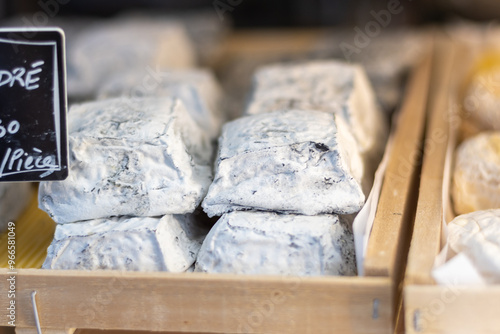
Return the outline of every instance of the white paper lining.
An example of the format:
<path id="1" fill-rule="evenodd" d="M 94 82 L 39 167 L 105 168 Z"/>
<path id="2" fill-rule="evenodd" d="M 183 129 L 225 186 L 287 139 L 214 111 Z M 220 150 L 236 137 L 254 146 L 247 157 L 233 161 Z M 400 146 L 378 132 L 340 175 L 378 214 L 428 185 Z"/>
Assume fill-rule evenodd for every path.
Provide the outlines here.
<path id="1" fill-rule="evenodd" d="M 366 201 L 361 211 L 357 215 L 353 223 L 353 229 L 358 276 L 364 276 L 364 262 L 368 243 L 378 205 L 381 189 L 387 165 L 393 145 L 393 134 L 392 132 L 387 142 L 382 160 L 379 165 L 376 171 L 372 188 Z M 393 122 L 393 124 L 397 124 L 397 122 Z"/>

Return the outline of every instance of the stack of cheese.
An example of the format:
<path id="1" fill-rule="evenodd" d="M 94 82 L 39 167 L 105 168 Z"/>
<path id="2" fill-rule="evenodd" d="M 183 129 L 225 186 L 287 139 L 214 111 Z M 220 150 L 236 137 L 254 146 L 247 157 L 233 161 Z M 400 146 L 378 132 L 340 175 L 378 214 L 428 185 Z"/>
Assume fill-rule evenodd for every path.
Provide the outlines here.
<path id="1" fill-rule="evenodd" d="M 68 114 L 70 151 L 70 170 L 68 179 L 61 182 L 42 182 L 39 191 L 39 204 L 58 224 L 53 242 L 48 250 L 48 255 L 43 267 L 54 269 L 104 269 L 181 272 L 192 266 L 207 230 L 201 221 L 204 215 L 196 210 L 205 195 L 212 180 L 213 136 L 217 129 L 204 130 L 198 123 L 222 122 L 203 102 L 203 94 L 193 85 L 193 94 L 186 96 L 165 93 L 165 97 L 121 98 L 109 99 L 73 106 Z"/>
<path id="2" fill-rule="evenodd" d="M 315 62 L 290 66 L 280 65 L 263 68 L 255 75 L 254 90 L 246 112 L 247 116 L 228 123 L 223 127 L 216 163 L 216 175 L 202 206 L 209 216 L 222 216 L 205 239 L 196 263 L 196 271 L 254 274 L 303 275 L 354 275 L 356 271 L 353 238 L 350 223 L 345 215 L 355 214 L 362 208 L 365 198 L 363 187 L 368 190 L 370 179 L 365 170 L 374 170 L 370 164 L 380 158 L 387 131 L 383 116 L 377 107 L 368 80 L 359 66 L 333 62 Z"/>
<path id="3" fill-rule="evenodd" d="M 286 110 L 293 109 L 322 111 L 342 118 L 355 140 L 363 161 L 364 171 L 361 177 L 365 195 L 369 192 L 375 171 L 383 153 L 388 134 L 388 130 L 386 118 L 376 103 L 376 98 L 364 70 L 361 66 L 334 61 L 305 62 L 298 65 L 279 65 L 263 67 L 254 75 L 253 91 L 245 113 L 251 115 L 266 113 L 277 110 Z"/>
<path id="4" fill-rule="evenodd" d="M 476 63 L 468 79 L 464 99 L 464 111 L 462 127 L 463 142 L 459 145 L 456 151 L 452 187 L 451 191 L 454 204 L 454 209 L 457 214 L 465 214 L 475 211 L 500 208 L 500 115 L 498 111 L 500 107 L 500 90 L 498 89 L 500 80 L 500 52 L 491 52 L 483 55 Z"/>
<path id="5" fill-rule="evenodd" d="M 467 257 L 478 271 L 486 282 L 493 283 L 500 283 L 500 131 L 500 119 L 498 109 L 500 105 L 500 91 L 498 90 L 500 78 L 500 53 L 485 54 L 477 63 L 467 87 L 464 104 L 465 108 L 463 134 L 466 139 L 456 148 L 451 194 L 455 213 L 459 215 L 448 224 L 448 230 L 449 258 L 461 253 Z"/>

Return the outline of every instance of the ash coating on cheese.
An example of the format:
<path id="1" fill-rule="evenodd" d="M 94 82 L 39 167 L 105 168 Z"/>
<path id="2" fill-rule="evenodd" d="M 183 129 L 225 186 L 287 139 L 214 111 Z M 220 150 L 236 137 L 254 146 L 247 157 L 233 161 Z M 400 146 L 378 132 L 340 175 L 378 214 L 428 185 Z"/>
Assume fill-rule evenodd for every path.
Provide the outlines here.
<path id="1" fill-rule="evenodd" d="M 211 217 L 235 210 L 256 210 L 313 215 L 327 213 L 348 214 L 358 212 L 364 203 L 364 197 L 360 184 L 363 173 L 363 165 L 354 140 L 342 120 L 331 114 L 315 111 L 290 110 L 247 116 L 228 123 L 223 128 L 223 133 L 219 140 L 219 149 L 216 164 L 216 175 L 202 204 L 206 213 Z"/>
<path id="2" fill-rule="evenodd" d="M 77 222 L 69 224 L 57 225 L 54 239 L 48 250 L 48 255 L 42 267 L 44 269 L 110 270 L 183 272 L 189 269 L 194 263 L 203 240 L 209 230 L 198 222 L 194 215 L 167 215 L 162 217 L 118 217 Z"/>
<path id="3" fill-rule="evenodd" d="M 253 274 L 264 275 L 296 275 L 305 276 L 328 275 L 356 275 L 356 268 L 353 235 L 349 223 L 336 215 L 305 216 L 299 215 L 281 215 L 276 213 L 260 212 L 232 212 L 222 216 L 206 237 L 200 250 L 196 263 L 195 271 L 213 273 Z"/>
<path id="4" fill-rule="evenodd" d="M 500 208 L 500 132 L 484 132 L 463 142 L 457 149 L 455 159 L 455 165 L 453 173 L 453 179 L 451 192 L 455 211 L 458 214 L 468 213 L 473 211 Z"/>
<path id="5" fill-rule="evenodd" d="M 182 100 L 187 110 L 200 127 L 206 131 L 214 138 L 219 136 L 222 125 L 226 119 L 225 114 L 221 108 L 222 91 L 216 79 L 211 71 L 203 69 L 167 70 L 144 69 L 133 71 L 121 72 L 114 74 L 104 81 L 99 89 L 98 99 L 107 99 L 117 97 L 163 97 L 178 98 Z"/>
<path id="6" fill-rule="evenodd" d="M 337 61 L 316 61 L 303 63 L 271 65 L 263 67 L 254 74 L 253 90 L 246 111 L 248 115 L 264 113 L 280 110 L 291 110 L 295 109 L 323 111 L 334 114 L 344 119 L 357 142 L 361 154 L 365 162 L 367 181 L 371 184 L 374 172 L 381 158 L 388 135 L 388 126 L 384 114 L 378 106 L 376 99 L 368 79 L 362 67 Z M 365 190 L 368 192 L 371 186 L 367 186 Z"/>
<path id="7" fill-rule="evenodd" d="M 96 90 L 101 82 L 105 81 L 113 73 L 129 71 L 136 68 L 145 69 L 149 67 L 166 69 L 171 68 L 188 68 L 196 65 L 196 57 L 194 49 L 183 25 L 172 21 L 161 22 L 157 20 L 153 21 L 145 19 L 117 19 L 93 25 L 77 36 L 68 52 L 68 94 L 70 98 L 81 100 L 92 98 L 97 94 Z"/>
<path id="8" fill-rule="evenodd" d="M 448 240 L 449 246 L 453 253 L 457 254 L 463 252 L 472 262 L 488 283 L 500 283 L 500 209 L 494 210 L 475 211 L 471 213 L 458 216 L 448 224 Z"/>
<path id="9" fill-rule="evenodd" d="M 16 220 L 27 206 L 32 198 L 32 188 L 30 183 L 22 182 L 2 182 L 0 185 L 0 234 L 4 232 L 8 227 L 8 223 Z"/>
<path id="10" fill-rule="evenodd" d="M 74 106 L 68 114 L 68 121 L 70 156 L 70 167 L 69 176 L 66 180 L 58 182 L 41 182 L 39 190 L 39 207 L 45 211 L 58 223 L 68 223 L 83 220 L 103 218 L 113 216 L 158 216 L 168 214 L 180 214 L 193 212 L 204 197 L 212 180 L 212 172 L 211 168 L 213 149 L 209 136 L 200 129 L 188 114 L 180 100 L 176 99 L 156 99 L 152 98 L 132 99 L 121 98 L 90 103 Z"/>

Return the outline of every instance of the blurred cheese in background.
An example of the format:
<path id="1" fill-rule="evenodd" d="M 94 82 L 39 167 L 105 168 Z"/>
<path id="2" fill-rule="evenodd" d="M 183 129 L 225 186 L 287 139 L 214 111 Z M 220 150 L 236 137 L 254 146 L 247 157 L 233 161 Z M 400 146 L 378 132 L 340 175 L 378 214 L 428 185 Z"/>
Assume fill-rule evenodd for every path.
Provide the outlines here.
<path id="1" fill-rule="evenodd" d="M 126 11 L 118 16 L 123 19 L 155 21 L 162 23 L 172 23 L 181 24 L 186 31 L 192 43 L 196 56 L 197 63 L 206 66 L 211 59 L 216 56 L 225 37 L 229 34 L 231 21 L 229 19 L 225 20 L 220 20 L 211 7 L 203 10 L 180 12 L 144 10 L 130 11 Z"/>
<path id="2" fill-rule="evenodd" d="M 465 141 L 457 148 L 453 175 L 452 192 L 455 214 L 464 214 L 474 211 L 500 208 L 500 132 L 484 132 L 474 137 L 470 138 Z"/>
<path id="3" fill-rule="evenodd" d="M 500 51 L 489 51 L 480 55 L 473 68 L 466 83 L 465 93 L 463 102 L 464 108 L 464 120 L 468 128 L 473 128 L 468 132 L 487 130 L 500 130 Z"/>
<path id="4" fill-rule="evenodd" d="M 126 74 L 130 72 L 136 73 L 142 71 L 145 78 L 151 68 L 155 71 L 194 67 L 207 64 L 217 53 L 222 42 L 228 31 L 229 20 L 225 22 L 219 20 L 212 11 L 183 12 L 179 14 L 159 11 L 126 11 L 109 19 L 97 16 L 72 15 L 68 16 L 58 14 L 50 17 L 38 8 L 39 12 L 16 16 L 0 21 L 0 26 L 7 27 L 58 26 L 64 30 L 66 37 L 68 92 L 69 102 L 75 102 L 94 99 L 102 82 L 107 82 L 110 74 Z M 36 14 L 46 15 L 47 20 L 44 25 L 38 25 L 34 18 Z"/>
<path id="5" fill-rule="evenodd" d="M 172 22 L 161 23 L 156 21 L 138 20 L 125 20 L 109 21 L 93 26 L 78 36 L 74 42 L 72 48 L 68 50 L 68 95 L 77 99 L 87 99 L 95 97 L 98 85 L 114 73 L 125 72 L 133 69 L 150 67 L 164 69 L 193 67 L 196 63 L 196 58 L 193 46 L 183 26 Z"/>

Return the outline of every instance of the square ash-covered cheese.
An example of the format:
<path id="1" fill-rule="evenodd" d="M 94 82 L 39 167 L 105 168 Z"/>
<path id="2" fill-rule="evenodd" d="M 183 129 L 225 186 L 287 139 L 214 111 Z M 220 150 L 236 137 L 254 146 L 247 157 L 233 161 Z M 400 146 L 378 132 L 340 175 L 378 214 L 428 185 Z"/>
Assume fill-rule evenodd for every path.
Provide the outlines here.
<path id="1" fill-rule="evenodd" d="M 210 217 L 236 210 L 252 210 L 271 211 L 312 215 L 327 213 L 349 214 L 358 212 L 364 203 L 365 198 L 361 188 L 361 178 L 363 174 L 363 165 L 355 141 L 341 119 L 332 114 L 316 111 L 290 110 L 247 116 L 225 124 L 219 143 L 219 149 L 216 164 L 216 175 L 207 195 L 202 204 L 205 211 Z"/>
<path id="2" fill-rule="evenodd" d="M 69 224 L 57 225 L 54 239 L 48 250 L 48 254 L 42 268 L 47 269 L 109 270 L 136 271 L 156 271 L 183 272 L 187 270 L 194 264 L 198 252 L 208 229 L 195 220 L 195 215 L 167 215 L 162 217 L 118 217 L 78 222 Z"/>
<path id="3" fill-rule="evenodd" d="M 246 109 L 246 114 L 251 115 L 281 110 L 299 109 L 304 110 L 316 110 L 334 114 L 343 118 L 355 138 L 365 164 L 366 172 L 365 178 L 368 183 L 372 182 L 373 174 L 382 156 L 388 134 L 388 125 L 384 114 L 379 107 L 370 83 L 363 68 L 359 65 L 336 61 L 314 61 L 295 64 L 283 64 L 264 66 L 255 73 L 253 80 L 253 90 Z"/>
<path id="4" fill-rule="evenodd" d="M 211 163 L 213 154 L 213 148 L 208 135 L 197 126 L 188 113 L 179 99 L 159 99 L 150 98 L 138 99 L 129 99 L 123 98 L 83 104 L 72 107 L 68 115 L 70 158 L 69 178 L 59 182 L 41 182 L 39 190 L 39 206 L 45 211 L 58 223 L 64 223 L 115 216 L 158 216 L 168 214 L 180 214 L 193 212 L 205 195 L 212 179 Z"/>
<path id="5" fill-rule="evenodd" d="M 195 271 L 202 272 L 265 275 L 294 275 L 305 276 L 328 275 L 343 275 L 348 276 L 356 274 L 356 267 L 353 236 L 350 225 L 346 220 L 335 215 L 306 216 L 300 215 L 283 215 L 265 212 L 232 212 L 222 216 L 207 236 L 198 254 Z"/>

